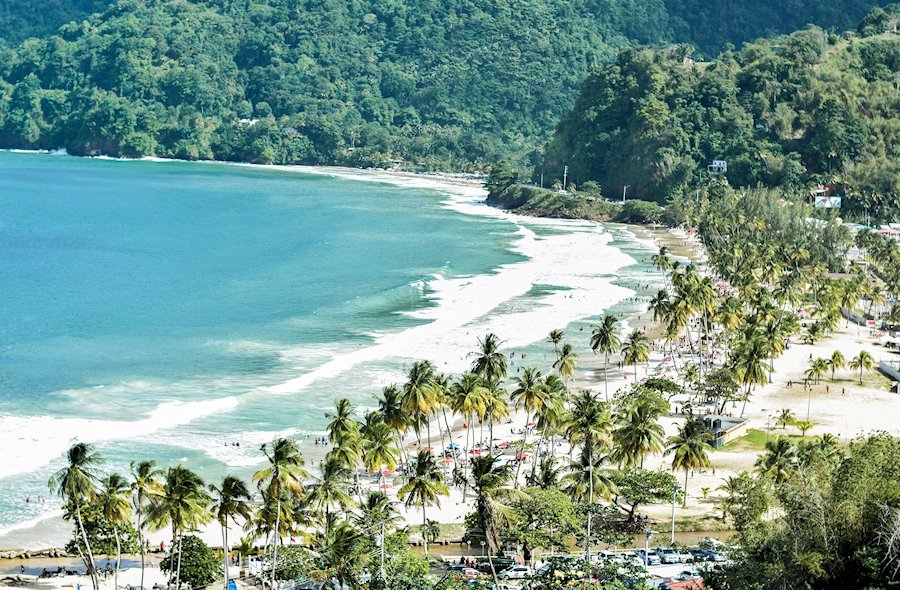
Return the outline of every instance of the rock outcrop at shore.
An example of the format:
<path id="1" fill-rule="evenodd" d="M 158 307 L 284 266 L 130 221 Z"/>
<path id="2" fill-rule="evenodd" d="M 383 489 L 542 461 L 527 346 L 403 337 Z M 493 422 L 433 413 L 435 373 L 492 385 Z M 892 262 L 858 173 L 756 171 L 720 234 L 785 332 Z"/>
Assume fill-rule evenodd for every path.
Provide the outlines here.
<path id="1" fill-rule="evenodd" d="M 72 557 L 63 549 L 57 548 L 46 548 L 48 549 L 32 550 L 12 549 L 0 550 L 0 559 L 27 559 L 43 557 L 56 558 Z"/>

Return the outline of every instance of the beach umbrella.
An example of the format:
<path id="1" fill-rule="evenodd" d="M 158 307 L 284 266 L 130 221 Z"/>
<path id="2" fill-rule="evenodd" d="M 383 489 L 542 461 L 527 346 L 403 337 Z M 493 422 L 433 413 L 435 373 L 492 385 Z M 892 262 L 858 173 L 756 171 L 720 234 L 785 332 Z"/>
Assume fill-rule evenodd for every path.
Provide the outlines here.
<path id="1" fill-rule="evenodd" d="M 534 422 L 530 422 L 525 426 L 530 427 L 534 427 L 536 424 Z"/>
<path id="2" fill-rule="evenodd" d="M 506 448 L 510 445 L 509 444 L 508 442 L 503 442 L 496 446 L 498 446 L 498 448 Z"/>
<path id="3" fill-rule="evenodd" d="M 425 452 L 432 451 L 432 447 L 429 446 L 427 447 L 422 448 L 422 451 L 427 451 Z"/>
<path id="4" fill-rule="evenodd" d="M 450 443 L 448 446 L 448 448 L 453 449 L 458 449 L 459 447 L 459 445 L 455 443 Z"/>
<path id="5" fill-rule="evenodd" d="M 453 457 L 447 456 L 444 458 L 445 463 L 449 463 L 454 461 Z"/>
<path id="6" fill-rule="evenodd" d="M 388 483 L 384 483 L 380 485 L 381 490 L 382 489 L 388 489 L 392 487 L 392 485 Z"/>

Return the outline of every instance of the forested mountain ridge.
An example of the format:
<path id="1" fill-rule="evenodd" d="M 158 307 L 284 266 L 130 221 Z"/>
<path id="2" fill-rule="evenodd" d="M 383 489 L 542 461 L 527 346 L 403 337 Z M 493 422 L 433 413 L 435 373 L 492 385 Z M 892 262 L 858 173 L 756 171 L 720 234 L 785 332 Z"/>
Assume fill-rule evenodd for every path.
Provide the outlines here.
<path id="1" fill-rule="evenodd" d="M 689 46 L 661 49 L 634 48 L 621 53 L 613 64 L 602 67 L 588 78 L 574 107 L 562 120 L 545 149 L 544 159 L 534 168 L 534 178 L 559 179 L 568 165 L 568 178 L 576 184 L 590 180 L 599 183 L 607 194 L 618 195 L 627 184 L 629 196 L 660 201 L 681 194 L 688 198 L 717 174 L 706 169 L 715 160 L 727 161 L 726 179 L 734 186 L 782 187 L 799 194 L 819 183 L 836 183 L 836 190 L 847 198 L 841 212 L 891 217 L 900 203 L 900 81 L 900 37 L 896 32 L 900 4 L 883 9 L 875 9 L 852 33 L 840 36 L 812 27 L 792 34 L 748 44 L 739 52 L 725 51 L 712 62 L 694 63 Z"/>
<path id="2" fill-rule="evenodd" d="M 0 51 L 0 147 L 66 149 L 75 154 L 146 155 L 285 163 L 381 164 L 399 158 L 433 168 L 480 167 L 506 155 L 519 160 L 544 140 L 572 103 L 585 76 L 633 41 L 663 43 L 670 28 L 663 0 L 458 0 L 409 2 L 405 0 L 359 0 L 354 2 L 297 0 L 121 0 L 97 17 L 63 26 L 57 35 Z"/>

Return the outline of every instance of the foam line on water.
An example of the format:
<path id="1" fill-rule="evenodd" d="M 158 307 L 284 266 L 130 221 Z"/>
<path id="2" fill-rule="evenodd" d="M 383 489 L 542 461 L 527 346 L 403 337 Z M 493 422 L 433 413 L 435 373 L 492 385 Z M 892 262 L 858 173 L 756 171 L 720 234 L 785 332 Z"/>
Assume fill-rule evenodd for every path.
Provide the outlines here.
<path id="1" fill-rule="evenodd" d="M 510 214 L 485 205 L 483 188 L 468 186 L 448 186 L 443 183 L 416 178 L 366 175 L 355 179 L 381 181 L 420 188 L 438 189 L 445 194 L 444 207 L 466 215 L 486 216 L 506 221 L 513 225 L 516 237 L 511 249 L 527 258 L 523 261 L 504 265 L 487 274 L 447 278 L 437 274 L 428 280 L 429 298 L 435 305 L 409 314 L 428 323 L 393 333 L 376 335 L 375 344 L 336 356 L 316 369 L 265 390 L 274 394 L 290 394 L 298 392 L 318 381 L 335 377 L 360 364 L 391 358 L 435 360 L 442 371 L 460 372 L 470 365 L 467 354 L 474 347 L 476 337 L 488 332 L 496 332 L 508 347 L 525 346 L 541 339 L 552 329 L 601 312 L 635 292 L 612 283 L 612 274 L 621 268 L 635 263 L 634 259 L 610 244 L 612 236 L 596 223 L 585 221 L 542 219 Z M 526 301 L 526 297 L 538 284 L 548 290 L 539 298 Z M 354 178 L 353 174 L 325 172 L 345 178 Z"/>
<path id="2" fill-rule="evenodd" d="M 238 404 L 237 397 L 231 396 L 219 399 L 191 402 L 172 401 L 161 404 L 143 418 L 131 421 L 121 420 L 99 420 L 80 418 L 59 418 L 47 416 L 0 416 L 0 440 L 4 441 L 4 460 L 0 464 L 0 478 L 33 471 L 59 458 L 74 441 L 93 443 L 132 439 L 151 435 L 163 429 L 187 424 L 201 418 L 236 408 Z"/>

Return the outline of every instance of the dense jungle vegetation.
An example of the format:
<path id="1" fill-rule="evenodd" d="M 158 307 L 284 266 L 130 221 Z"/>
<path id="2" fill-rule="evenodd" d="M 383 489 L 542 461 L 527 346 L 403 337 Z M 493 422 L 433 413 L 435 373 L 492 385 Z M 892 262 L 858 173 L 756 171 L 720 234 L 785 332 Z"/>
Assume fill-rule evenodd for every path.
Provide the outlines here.
<path id="1" fill-rule="evenodd" d="M 866 9 L 859 0 L 807 0 L 787 11 L 780 3 L 768 1 L 729 11 L 660 0 L 525 0 L 512 5 L 502 0 L 312 2 L 279 0 L 120 0 L 98 15 L 81 20 L 86 13 L 101 7 L 99 0 L 60 0 L 44 3 L 13 0 L 0 6 L 0 36 L 12 44 L 31 34 L 46 35 L 0 51 L 0 146 L 35 149 L 67 148 L 70 153 L 236 160 L 270 163 L 384 164 L 397 158 L 430 170 L 481 167 L 505 156 L 524 164 L 526 155 L 543 142 L 571 105 L 585 77 L 636 41 L 661 46 L 674 40 L 697 41 L 705 51 L 768 32 L 786 11 L 794 21 L 842 26 Z M 73 18 L 50 36 L 50 26 Z M 748 20 L 739 15 L 752 11 L 756 18 Z M 702 11 L 710 21 L 696 20 Z"/>
<path id="2" fill-rule="evenodd" d="M 677 194 L 692 196 L 711 181 L 707 166 L 715 160 L 727 160 L 727 179 L 732 186 L 775 186 L 797 194 L 805 194 L 818 183 L 834 183 L 834 190 L 846 198 L 842 213 L 861 218 L 866 212 L 875 217 L 890 217 L 900 202 L 900 141 L 898 75 L 900 68 L 900 39 L 895 32 L 900 6 L 874 10 L 853 32 L 840 36 L 812 27 L 791 34 L 747 44 L 740 52 L 726 51 L 710 62 L 694 61 L 691 47 L 633 48 L 622 51 L 615 61 L 590 75 L 573 109 L 563 119 L 533 170 L 536 183 L 542 173 L 549 183 L 562 178 L 564 166 L 568 166 L 568 178 L 577 185 L 589 180 L 598 183 L 608 196 L 618 196 L 627 184 L 629 196 L 660 201 Z"/>

